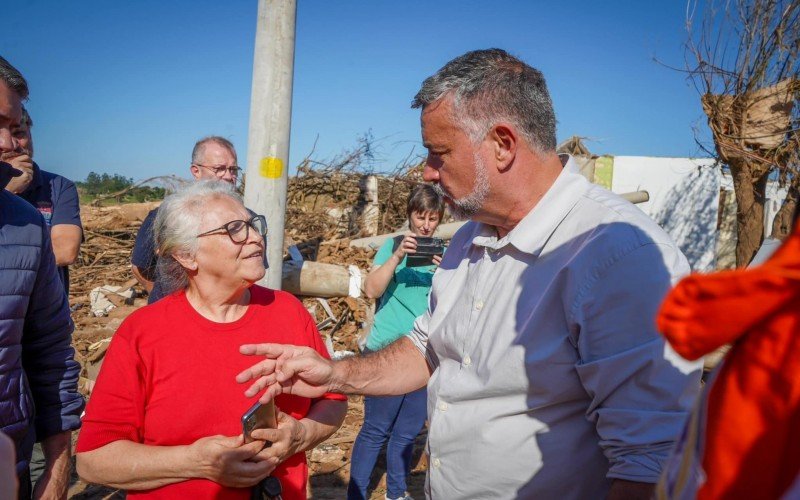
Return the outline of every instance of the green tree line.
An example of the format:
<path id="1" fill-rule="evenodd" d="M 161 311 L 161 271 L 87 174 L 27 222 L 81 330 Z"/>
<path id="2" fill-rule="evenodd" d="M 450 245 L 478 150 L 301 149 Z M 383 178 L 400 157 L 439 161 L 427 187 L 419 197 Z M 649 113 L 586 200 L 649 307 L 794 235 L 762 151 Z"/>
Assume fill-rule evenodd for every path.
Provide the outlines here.
<path id="1" fill-rule="evenodd" d="M 119 174 L 110 175 L 106 173 L 100 174 L 91 171 L 85 180 L 76 182 L 82 203 L 88 203 L 99 197 L 122 192 L 122 194 L 112 199 L 112 202 L 124 203 L 160 200 L 164 198 L 165 192 L 164 188 L 147 186 L 134 186 L 133 178 L 129 178 Z"/>

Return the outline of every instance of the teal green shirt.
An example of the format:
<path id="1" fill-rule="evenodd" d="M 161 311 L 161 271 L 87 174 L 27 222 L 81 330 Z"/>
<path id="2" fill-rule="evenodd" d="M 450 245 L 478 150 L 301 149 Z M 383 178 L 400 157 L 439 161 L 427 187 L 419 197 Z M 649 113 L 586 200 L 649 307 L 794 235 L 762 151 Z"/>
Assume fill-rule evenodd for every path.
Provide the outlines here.
<path id="1" fill-rule="evenodd" d="M 367 339 L 366 347 L 370 350 L 375 351 L 387 346 L 410 331 L 416 318 L 424 313 L 427 308 L 432 279 L 436 266 L 406 267 L 406 256 L 398 266 L 386 290 L 379 300 L 373 326 Z M 379 249 L 373 261 L 374 266 L 382 265 L 388 261 L 393 253 L 394 239 L 388 239 Z"/>

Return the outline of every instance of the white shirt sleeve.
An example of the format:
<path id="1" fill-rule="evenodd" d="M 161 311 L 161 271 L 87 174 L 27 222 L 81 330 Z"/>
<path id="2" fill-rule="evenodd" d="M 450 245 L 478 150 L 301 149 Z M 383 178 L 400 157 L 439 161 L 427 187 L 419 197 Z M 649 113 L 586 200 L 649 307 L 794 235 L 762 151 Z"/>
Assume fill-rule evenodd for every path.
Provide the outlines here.
<path id="1" fill-rule="evenodd" d="M 595 424 L 602 448 L 610 463 L 608 477 L 643 482 L 656 482 L 671 448 L 684 423 L 700 388 L 701 363 L 690 363 L 676 355 L 656 329 L 655 318 L 664 296 L 678 277 L 688 272 L 688 265 L 676 247 L 660 244 L 645 244 L 616 259 L 598 272 L 583 290 L 573 309 L 573 316 L 578 328 L 577 348 L 581 359 L 576 368 L 581 382 L 591 399 L 586 415 Z"/>
<path id="2" fill-rule="evenodd" d="M 429 335 L 430 319 L 436 303 L 433 287 L 428 298 L 428 307 L 425 313 L 417 317 L 411 330 L 406 335 L 425 358 L 432 373 L 438 367 L 439 363 L 438 358 L 433 350 L 429 345 L 428 341 Z"/>

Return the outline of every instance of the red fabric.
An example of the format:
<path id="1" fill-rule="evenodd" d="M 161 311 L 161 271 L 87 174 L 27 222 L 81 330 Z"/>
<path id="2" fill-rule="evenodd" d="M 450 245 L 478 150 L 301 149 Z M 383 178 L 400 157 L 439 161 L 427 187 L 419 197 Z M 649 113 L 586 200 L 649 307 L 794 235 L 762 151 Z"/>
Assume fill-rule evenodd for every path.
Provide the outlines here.
<path id="1" fill-rule="evenodd" d="M 727 343 L 734 343 L 717 374 L 708 396 L 702 462 L 707 479 L 696 496 L 701 500 L 721 498 L 780 498 L 800 472 L 800 454 L 796 451 L 800 438 L 800 233 L 797 228 L 769 261 L 756 268 L 687 277 L 669 294 L 658 317 L 658 325 L 676 351 L 688 359 L 695 359 Z"/>
<path id="2" fill-rule="evenodd" d="M 256 362 L 254 358 L 238 354 L 240 344 L 268 342 L 311 346 L 324 356 L 328 354 L 311 317 L 298 300 L 289 294 L 253 286 L 251 290 L 251 302 L 244 316 L 235 322 L 222 324 L 209 321 L 194 310 L 183 293 L 177 293 L 136 311 L 127 318 L 113 337 L 84 416 L 76 452 L 90 451 L 117 440 L 127 440 L 157 446 L 187 445 L 202 437 L 217 435 L 235 436 L 241 433 L 241 415 L 256 402 L 244 396 L 245 385 L 235 383 L 235 375 Z M 143 492 L 129 492 L 129 497 L 158 498 L 193 498 L 248 499 L 248 489 L 227 488 L 208 480 L 190 480 Z M 307 468 L 304 453 L 297 453 L 272 473 L 282 481 L 285 499 L 306 499 Z M 279 409 L 297 419 L 304 418 L 313 400 L 282 394 L 275 399 Z M 329 394 L 326 399 L 345 400 L 343 395 Z"/>

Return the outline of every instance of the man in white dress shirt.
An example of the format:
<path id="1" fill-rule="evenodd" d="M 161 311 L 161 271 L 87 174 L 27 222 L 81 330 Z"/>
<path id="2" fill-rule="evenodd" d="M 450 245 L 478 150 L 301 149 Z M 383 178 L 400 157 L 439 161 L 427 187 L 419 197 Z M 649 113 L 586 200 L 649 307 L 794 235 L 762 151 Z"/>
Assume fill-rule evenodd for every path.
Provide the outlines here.
<path id="1" fill-rule="evenodd" d="M 654 317 L 664 294 L 678 278 L 690 271 L 686 259 L 664 231 L 635 206 L 582 178 L 570 156 L 556 154 L 555 117 L 543 75 L 500 49 L 472 51 L 453 60 L 424 82 L 412 105 L 421 109 L 422 136 L 428 155 L 423 178 L 439 187 L 454 214 L 471 220 L 454 237 L 434 278 L 427 313 L 419 318 L 410 334 L 383 350 L 367 356 L 331 362 L 304 348 L 267 344 L 243 346 L 242 353 L 267 356 L 237 378 L 241 382 L 256 381 L 246 392 L 251 396 L 266 388 L 263 401 L 283 391 L 315 398 L 327 391 L 351 394 L 402 394 L 428 384 L 429 442 L 430 466 L 425 490 L 430 498 L 650 498 L 664 461 L 699 389 L 700 365 L 678 358 L 655 329 Z"/>

